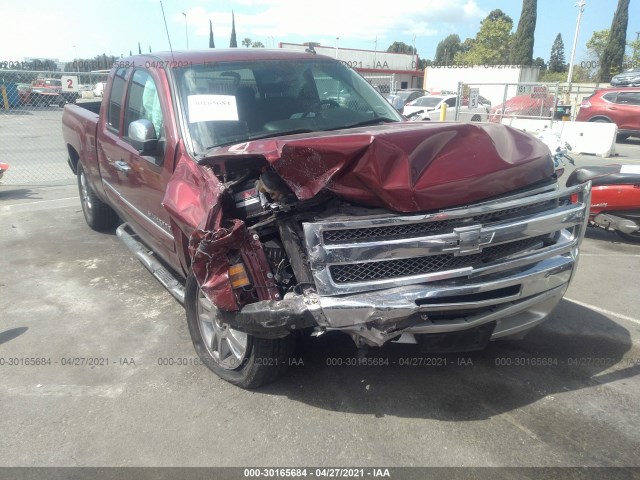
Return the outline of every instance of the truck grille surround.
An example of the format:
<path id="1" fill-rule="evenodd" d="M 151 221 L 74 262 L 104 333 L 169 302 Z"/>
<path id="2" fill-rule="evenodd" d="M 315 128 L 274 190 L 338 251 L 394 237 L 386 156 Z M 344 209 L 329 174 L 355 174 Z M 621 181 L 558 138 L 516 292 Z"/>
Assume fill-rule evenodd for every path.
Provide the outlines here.
<path id="1" fill-rule="evenodd" d="M 581 241 L 586 225 L 590 194 L 590 184 L 579 185 L 560 192 L 555 184 L 480 204 L 428 214 L 409 215 L 391 214 L 352 217 L 332 216 L 303 223 L 304 237 L 317 290 L 321 297 L 377 290 L 407 285 L 422 284 L 455 278 L 473 278 L 532 265 L 554 256 L 571 254 Z M 573 193 L 577 201 L 568 201 Z"/>

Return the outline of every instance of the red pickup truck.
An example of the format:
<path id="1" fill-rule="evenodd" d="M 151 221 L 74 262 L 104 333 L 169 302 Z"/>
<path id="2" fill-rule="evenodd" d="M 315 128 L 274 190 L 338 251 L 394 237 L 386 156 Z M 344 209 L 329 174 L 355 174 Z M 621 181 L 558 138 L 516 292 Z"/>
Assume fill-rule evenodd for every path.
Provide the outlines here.
<path id="1" fill-rule="evenodd" d="M 296 338 L 333 331 L 348 334 L 362 351 L 391 342 L 418 343 L 434 351 L 461 351 L 483 348 L 490 340 L 517 336 L 543 321 L 563 296 L 574 273 L 587 218 L 590 183 L 560 191 L 548 149 L 537 139 L 507 126 L 481 123 L 409 123 L 359 74 L 334 59 L 314 54 L 256 49 L 232 49 L 148 54 L 126 58 L 112 68 L 101 104 L 66 105 L 63 116 L 63 131 L 71 169 L 76 173 L 84 215 L 89 226 L 100 231 L 118 226 L 117 235 L 185 307 L 195 351 L 213 372 L 232 383 L 249 389 L 274 380 L 286 369 Z"/>

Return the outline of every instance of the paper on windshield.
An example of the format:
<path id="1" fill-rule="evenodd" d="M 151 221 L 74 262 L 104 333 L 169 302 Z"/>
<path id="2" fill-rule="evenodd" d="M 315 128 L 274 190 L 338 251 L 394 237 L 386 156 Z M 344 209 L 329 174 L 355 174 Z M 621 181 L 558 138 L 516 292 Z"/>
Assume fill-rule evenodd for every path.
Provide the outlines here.
<path id="1" fill-rule="evenodd" d="M 232 95 L 188 95 L 189 123 L 193 123 L 207 121 L 237 121 L 239 120 L 236 102 L 236 97 Z"/>

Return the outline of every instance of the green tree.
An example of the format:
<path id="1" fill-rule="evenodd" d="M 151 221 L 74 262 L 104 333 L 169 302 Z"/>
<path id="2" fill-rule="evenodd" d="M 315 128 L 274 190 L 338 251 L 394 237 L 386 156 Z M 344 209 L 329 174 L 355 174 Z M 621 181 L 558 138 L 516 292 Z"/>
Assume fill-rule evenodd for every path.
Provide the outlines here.
<path id="1" fill-rule="evenodd" d="M 517 30 L 513 38 L 513 44 L 509 59 L 511 64 L 518 65 L 531 65 L 533 62 L 534 36 L 535 32 L 537 15 L 537 0 L 523 0 L 523 5 L 521 15 L 518 24 Z"/>
<path id="2" fill-rule="evenodd" d="M 595 61 L 600 62 L 602 57 L 602 54 L 606 45 L 609 34 L 609 29 L 603 29 L 605 30 L 594 31 L 589 39 L 586 44 L 587 49 L 588 53 L 590 59 Z"/>
<path id="3" fill-rule="evenodd" d="M 640 66 L 640 39 L 637 39 L 628 43 L 628 45 L 631 49 L 631 54 L 625 60 L 628 65 L 636 67 Z"/>
<path id="4" fill-rule="evenodd" d="M 214 37 L 213 35 L 212 22 L 213 21 L 209 20 L 210 25 L 209 40 L 209 48 L 215 48 Z"/>
<path id="5" fill-rule="evenodd" d="M 252 44 L 252 40 L 250 38 L 246 38 L 242 40 L 241 44 L 247 48 L 249 48 Z"/>
<path id="6" fill-rule="evenodd" d="M 235 20 L 234 13 L 232 10 L 232 29 L 230 41 L 230 48 L 237 48 L 237 43 L 235 25 Z"/>
<path id="7" fill-rule="evenodd" d="M 403 42 L 394 41 L 387 49 L 386 51 L 392 53 L 414 54 L 418 52 L 416 52 L 413 47 Z"/>
<path id="8" fill-rule="evenodd" d="M 481 23 L 480 29 L 476 36 L 475 40 L 466 39 L 461 48 L 454 58 L 455 63 L 460 63 L 494 65 L 500 65 L 508 63 L 512 34 L 513 21 L 510 17 L 500 10 L 496 9 L 489 14 Z"/>
<path id="9" fill-rule="evenodd" d="M 438 64 L 444 64 L 451 63 L 456 54 L 461 48 L 461 42 L 460 37 L 456 34 L 451 34 L 446 37 L 438 43 L 435 55 L 434 62 Z"/>
<path id="10" fill-rule="evenodd" d="M 253 48 L 265 48 L 264 44 L 262 42 L 258 41 L 254 42 L 253 42 L 251 46 Z"/>
<path id="11" fill-rule="evenodd" d="M 626 34 L 628 22 L 628 11 L 630 0 L 618 0 L 618 4 L 613 18 L 608 39 L 600 60 L 600 71 L 599 73 L 600 81 L 609 82 L 612 76 L 622 71 L 626 44 Z"/>
<path id="12" fill-rule="evenodd" d="M 555 39 L 551 49 L 550 58 L 548 64 L 548 70 L 551 72 L 565 72 L 567 69 L 565 58 L 564 45 L 561 34 L 559 32 Z"/>
<path id="13" fill-rule="evenodd" d="M 547 66 L 543 58 L 539 57 L 537 57 L 537 58 L 533 60 L 533 66 L 539 67 L 541 72 L 545 70 L 546 70 Z"/>

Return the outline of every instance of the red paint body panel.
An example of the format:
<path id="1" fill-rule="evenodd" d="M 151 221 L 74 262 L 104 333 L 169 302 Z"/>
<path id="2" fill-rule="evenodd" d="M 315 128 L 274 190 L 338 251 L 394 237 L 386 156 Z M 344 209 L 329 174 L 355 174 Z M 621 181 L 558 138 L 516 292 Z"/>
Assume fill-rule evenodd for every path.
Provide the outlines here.
<path id="1" fill-rule="evenodd" d="M 400 212 L 416 212 L 440 209 L 463 205 L 489 199 L 552 178 L 553 166 L 546 146 L 529 135 L 512 128 L 487 124 L 430 123 L 408 122 L 382 126 L 329 132 L 320 132 L 256 141 L 219 149 L 210 155 L 209 160 L 222 166 L 237 157 L 263 157 L 286 182 L 300 200 L 309 199 L 325 188 L 346 200 L 372 207 L 381 207 Z"/>
<path id="2" fill-rule="evenodd" d="M 638 210 L 640 207 L 640 185 L 624 184 L 598 186 L 592 187 L 592 199 L 589 217 L 593 217 L 602 212 L 618 212 L 626 210 Z"/>

